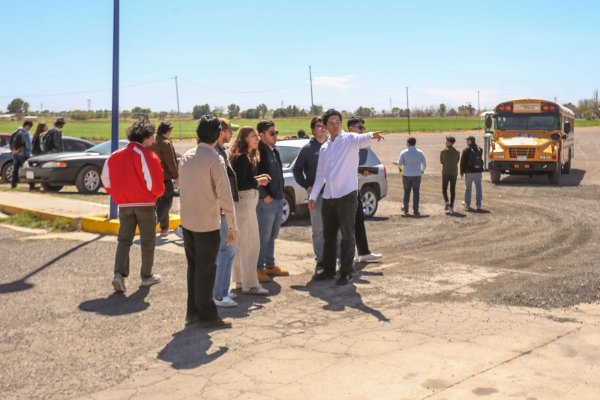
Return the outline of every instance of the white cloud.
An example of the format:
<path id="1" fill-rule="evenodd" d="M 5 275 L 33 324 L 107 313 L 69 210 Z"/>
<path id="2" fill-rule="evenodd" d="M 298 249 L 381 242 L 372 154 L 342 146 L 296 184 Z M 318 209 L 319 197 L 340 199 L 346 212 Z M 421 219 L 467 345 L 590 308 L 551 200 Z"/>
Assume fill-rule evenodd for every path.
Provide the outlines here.
<path id="1" fill-rule="evenodd" d="M 318 76 L 313 78 L 313 85 L 334 87 L 342 89 L 351 89 L 352 87 L 351 82 L 357 77 L 353 75 L 343 75 L 341 76 Z"/>

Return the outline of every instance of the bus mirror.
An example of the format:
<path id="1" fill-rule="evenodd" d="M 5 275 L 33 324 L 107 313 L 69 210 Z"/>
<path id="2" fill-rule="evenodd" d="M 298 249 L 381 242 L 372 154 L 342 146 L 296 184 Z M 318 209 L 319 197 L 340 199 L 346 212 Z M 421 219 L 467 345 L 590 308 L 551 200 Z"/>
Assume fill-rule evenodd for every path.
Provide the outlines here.
<path id="1" fill-rule="evenodd" d="M 492 127 L 492 117 L 489 115 L 487 115 L 485 119 L 485 126 L 487 131 L 490 131 Z"/>
<path id="2" fill-rule="evenodd" d="M 567 134 L 569 134 L 571 130 L 571 123 L 569 122 L 565 122 L 564 125 L 564 132 Z"/>
<path id="3" fill-rule="evenodd" d="M 555 133 L 551 134 L 551 139 L 555 141 L 559 141 L 561 139 L 561 135 L 558 133 Z"/>

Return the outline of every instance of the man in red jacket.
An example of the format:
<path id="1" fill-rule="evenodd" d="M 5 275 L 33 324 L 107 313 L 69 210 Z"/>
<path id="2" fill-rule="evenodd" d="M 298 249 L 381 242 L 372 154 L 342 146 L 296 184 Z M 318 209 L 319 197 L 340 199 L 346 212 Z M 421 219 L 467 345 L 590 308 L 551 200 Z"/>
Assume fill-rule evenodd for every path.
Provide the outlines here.
<path id="1" fill-rule="evenodd" d="M 146 121 L 137 121 L 128 130 L 128 138 L 130 142 L 127 146 L 114 152 L 105 162 L 101 177 L 105 189 L 119 206 L 119 220 L 120 224 L 114 270 L 115 274 L 112 283 L 115 291 L 122 292 L 126 290 L 125 279 L 129 274 L 129 252 L 135 235 L 136 227 L 139 225 L 142 257 L 141 276 L 142 280 L 140 286 L 150 286 L 160 282 L 160 276 L 152 273 L 155 246 L 156 220 L 156 201 L 165 191 L 163 170 L 158 156 L 148 148 L 154 143 L 155 126 Z"/>

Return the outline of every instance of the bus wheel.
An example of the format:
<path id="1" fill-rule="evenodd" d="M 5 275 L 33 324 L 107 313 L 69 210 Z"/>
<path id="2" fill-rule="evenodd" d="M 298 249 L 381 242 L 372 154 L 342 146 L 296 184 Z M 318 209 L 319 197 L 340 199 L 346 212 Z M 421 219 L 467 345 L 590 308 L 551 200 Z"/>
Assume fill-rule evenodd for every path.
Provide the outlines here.
<path id="1" fill-rule="evenodd" d="M 562 172 L 565 174 L 569 174 L 571 169 L 571 153 L 569 150 L 569 156 L 568 161 L 564 164 L 562 168 Z"/>
<path id="2" fill-rule="evenodd" d="M 559 185 L 560 181 L 561 173 L 561 168 L 560 164 L 559 164 L 557 169 L 553 172 L 548 175 L 550 182 L 555 185 Z"/>
<path id="3" fill-rule="evenodd" d="M 500 183 L 501 176 L 501 172 L 499 170 L 495 169 L 491 169 L 490 172 L 491 183 L 496 184 Z"/>

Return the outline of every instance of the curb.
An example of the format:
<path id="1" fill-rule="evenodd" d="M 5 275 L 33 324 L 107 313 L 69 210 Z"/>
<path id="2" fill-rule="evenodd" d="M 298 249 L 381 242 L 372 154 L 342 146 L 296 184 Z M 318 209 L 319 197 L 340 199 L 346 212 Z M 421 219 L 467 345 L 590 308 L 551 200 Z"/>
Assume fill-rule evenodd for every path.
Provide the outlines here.
<path id="1" fill-rule="evenodd" d="M 10 205 L 0 204 L 0 211 L 8 215 L 13 215 L 22 212 L 30 213 L 35 215 L 39 218 L 45 220 L 51 220 L 64 219 L 69 221 L 69 225 L 74 229 L 86 232 L 109 235 L 118 235 L 120 225 L 118 219 L 111 220 L 103 217 L 91 216 L 77 217 L 73 217 L 36 210 L 23 207 L 18 207 Z M 180 224 L 180 216 L 176 215 L 170 214 L 169 219 L 169 229 L 176 229 Z M 157 225 L 156 233 L 161 230 Z M 139 234 L 139 229 L 136 229 L 136 234 Z"/>

